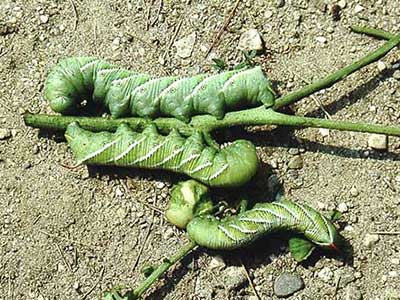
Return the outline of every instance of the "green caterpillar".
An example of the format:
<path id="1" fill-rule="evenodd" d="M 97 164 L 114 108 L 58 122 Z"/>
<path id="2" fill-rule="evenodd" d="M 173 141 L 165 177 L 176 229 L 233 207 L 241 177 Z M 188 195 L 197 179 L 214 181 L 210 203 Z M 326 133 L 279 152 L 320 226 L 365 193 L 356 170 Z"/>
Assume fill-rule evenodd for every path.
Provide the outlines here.
<path id="1" fill-rule="evenodd" d="M 215 75 L 200 74 L 192 77 L 185 77 L 173 76 L 158 78 L 150 75 L 137 73 L 119 68 L 119 67 L 94 57 L 75 57 L 62 60 L 49 74 L 45 84 L 44 96 L 54 111 L 64 114 L 74 113 L 84 99 L 103 106 L 108 109 L 113 117 L 134 116 L 153 118 L 161 116 L 169 116 L 188 122 L 193 115 L 210 114 L 220 119 L 224 116 L 225 112 L 263 104 L 268 107 L 273 106 L 275 94 L 270 83 L 263 73 L 260 67 L 223 72 Z"/>
<path id="2" fill-rule="evenodd" d="M 211 215 L 213 204 L 207 187 L 193 180 L 176 184 L 171 193 L 171 200 L 166 213 L 167 220 L 179 227 L 186 229 L 191 239 L 199 245 L 210 249 L 227 250 L 243 247 L 263 236 L 273 231 L 282 230 L 293 230 L 302 234 L 313 243 L 325 248 L 338 249 L 342 242 L 341 238 L 333 224 L 325 217 L 307 205 L 285 200 L 269 203 L 258 203 L 252 209 L 242 212 L 237 215 L 228 217 L 221 220 Z M 312 251 L 313 247 L 304 243 L 301 244 L 309 250 L 301 259 L 305 259 Z"/>
<path id="3" fill-rule="evenodd" d="M 210 186 L 221 187 L 230 187 L 242 185 L 250 180 L 256 172 L 258 165 L 258 160 L 254 144 L 244 140 L 238 140 L 220 150 L 206 145 L 200 132 L 194 134 L 187 138 L 182 137 L 176 131 L 172 131 L 168 136 L 161 136 L 154 125 L 149 126 L 141 133 L 134 132 L 127 124 L 120 125 L 115 133 L 104 132 L 94 133 L 83 129 L 76 123 L 72 123 L 68 126 L 65 136 L 79 164 L 126 166 L 142 168 L 168 170 L 185 174 Z"/>
<path id="4" fill-rule="evenodd" d="M 285 200 L 269 203 L 258 203 L 250 210 L 241 213 L 236 216 L 230 217 L 220 220 L 210 215 L 195 217 L 187 226 L 187 231 L 189 235 L 197 244 L 210 249 L 233 249 L 245 246 L 257 239 L 273 231 L 280 230 L 292 230 L 304 234 L 305 237 L 314 243 L 322 247 L 337 249 L 338 234 L 333 224 L 322 215 L 307 205 Z"/>

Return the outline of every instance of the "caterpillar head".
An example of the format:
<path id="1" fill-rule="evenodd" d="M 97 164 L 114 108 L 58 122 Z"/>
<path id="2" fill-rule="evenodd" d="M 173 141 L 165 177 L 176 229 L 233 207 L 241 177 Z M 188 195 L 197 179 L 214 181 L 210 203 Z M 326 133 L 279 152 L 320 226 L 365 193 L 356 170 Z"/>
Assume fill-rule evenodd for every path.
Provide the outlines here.
<path id="1" fill-rule="evenodd" d="M 77 165 L 84 163 L 90 163 L 110 142 L 112 134 L 108 132 L 95 133 L 82 129 L 77 122 L 72 122 L 74 123 L 69 124 L 65 133 L 65 137 L 73 153 L 77 160 Z"/>
<path id="2" fill-rule="evenodd" d="M 243 185 L 249 181 L 256 173 L 258 166 L 258 158 L 254 144 L 246 140 L 237 140 L 221 150 L 221 156 L 225 156 L 228 163 L 226 170 L 220 172 L 217 177 L 209 179 L 208 185 L 215 187 L 238 187 Z"/>
<path id="3" fill-rule="evenodd" d="M 166 214 L 168 221 L 180 228 L 186 228 L 186 226 L 195 216 L 209 212 L 213 206 L 212 202 L 208 193 L 208 188 L 204 185 L 194 180 L 189 180 L 187 181 L 178 183 L 171 191 L 171 199 Z"/>

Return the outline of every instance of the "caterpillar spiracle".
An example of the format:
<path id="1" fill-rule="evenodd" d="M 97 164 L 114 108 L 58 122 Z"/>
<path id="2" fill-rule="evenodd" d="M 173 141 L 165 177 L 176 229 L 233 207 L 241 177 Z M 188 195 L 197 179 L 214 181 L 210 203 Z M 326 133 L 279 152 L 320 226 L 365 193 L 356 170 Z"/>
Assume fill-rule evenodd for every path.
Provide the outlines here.
<path id="1" fill-rule="evenodd" d="M 75 112 L 83 100 L 91 101 L 108 109 L 113 117 L 134 116 L 153 118 L 164 116 L 173 117 L 188 122 L 193 115 L 210 114 L 221 120 L 227 111 L 237 110 L 263 104 L 267 107 L 273 106 L 275 95 L 271 84 L 262 71 L 260 67 L 223 72 L 215 75 L 201 74 L 191 77 L 171 76 L 158 78 L 154 76 L 126 70 L 95 57 L 72 57 L 60 61 L 49 74 L 45 83 L 44 96 L 54 111 L 64 114 L 69 114 Z"/>
<path id="2" fill-rule="evenodd" d="M 220 220 L 213 216 L 209 215 L 195 217 L 192 221 L 189 222 L 186 229 L 191 239 L 201 246 L 211 249 L 222 249 L 226 250 L 239 248 L 247 245 L 259 238 L 273 231 L 282 230 L 292 230 L 301 233 L 312 242 L 322 247 L 329 248 L 337 250 L 340 239 L 338 232 L 332 223 L 325 217 L 307 205 L 285 200 L 269 203 L 258 203 L 251 209 L 233 216 Z"/>
<path id="3" fill-rule="evenodd" d="M 238 140 L 223 148 L 219 149 L 206 145 L 202 134 L 198 132 L 186 138 L 181 136 L 177 131 L 173 131 L 167 136 L 160 135 L 154 125 L 150 125 L 141 133 L 135 132 L 127 124 L 121 124 L 115 133 L 105 132 L 94 133 L 83 129 L 76 122 L 70 124 L 67 128 L 65 136 L 78 164 L 124 166 L 142 168 L 168 170 L 185 174 L 207 185 L 217 187 L 229 187 L 240 186 L 249 181 L 257 171 L 258 163 L 255 147 L 251 142 L 244 140 Z"/>

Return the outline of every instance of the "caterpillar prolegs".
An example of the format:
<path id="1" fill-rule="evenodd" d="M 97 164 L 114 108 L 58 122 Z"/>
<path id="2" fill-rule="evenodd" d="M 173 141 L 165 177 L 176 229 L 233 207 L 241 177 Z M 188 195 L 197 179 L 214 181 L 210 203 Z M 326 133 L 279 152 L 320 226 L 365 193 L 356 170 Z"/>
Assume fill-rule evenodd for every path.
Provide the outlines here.
<path id="1" fill-rule="evenodd" d="M 134 132 L 127 124 L 120 125 L 115 133 L 104 132 L 94 133 L 83 129 L 76 123 L 72 123 L 68 126 L 65 136 L 79 164 L 125 166 L 141 168 L 168 170 L 185 174 L 210 186 L 221 187 L 227 187 L 240 186 L 249 181 L 257 171 L 258 161 L 254 144 L 244 140 L 238 140 L 220 150 L 205 144 L 202 133 L 198 132 L 187 138 L 181 137 L 177 131 L 173 131 L 167 136 L 160 135 L 154 125 L 149 126 L 141 133 Z"/>
<path id="2" fill-rule="evenodd" d="M 260 67 L 223 72 L 215 75 L 201 74 L 191 77 L 185 77 L 173 76 L 157 78 L 147 74 L 141 74 L 126 70 L 94 57 L 73 57 L 62 60 L 49 74 L 45 84 L 44 96 L 54 111 L 66 114 L 74 112 L 83 100 L 92 101 L 103 106 L 108 109 L 113 117 L 136 116 L 155 118 L 159 116 L 168 116 L 189 122 L 191 115 L 210 114 L 218 118 L 223 118 L 225 112 L 263 104 L 268 107 L 273 106 L 275 95 L 271 84 L 263 73 Z"/>

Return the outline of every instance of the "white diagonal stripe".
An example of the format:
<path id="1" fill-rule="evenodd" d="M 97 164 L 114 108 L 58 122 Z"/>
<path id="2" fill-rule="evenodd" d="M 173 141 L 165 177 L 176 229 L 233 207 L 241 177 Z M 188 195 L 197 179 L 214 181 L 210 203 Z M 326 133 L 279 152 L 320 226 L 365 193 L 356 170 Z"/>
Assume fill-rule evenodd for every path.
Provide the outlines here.
<path id="1" fill-rule="evenodd" d="M 125 156 L 137 146 L 143 142 L 146 138 L 144 135 L 143 137 L 138 140 L 136 140 L 131 144 L 121 153 L 112 160 L 115 162 L 119 160 Z"/>
<path id="2" fill-rule="evenodd" d="M 154 167 L 157 167 L 162 165 L 171 160 L 181 153 L 184 149 L 183 147 L 182 147 L 174 151 L 173 152 L 173 153 L 168 156 L 163 160 L 160 162 L 154 165 Z"/>
<path id="3" fill-rule="evenodd" d="M 160 144 L 157 145 L 146 154 L 143 156 L 135 160 L 132 164 L 134 164 L 139 163 L 148 159 L 169 141 L 167 139 L 163 139 L 165 140 Z"/>
<path id="4" fill-rule="evenodd" d="M 228 164 L 224 164 L 224 166 L 208 178 L 208 180 L 212 180 L 216 178 L 222 174 L 229 166 Z"/>
<path id="5" fill-rule="evenodd" d="M 244 234 L 253 234 L 258 232 L 258 230 L 252 230 L 240 227 L 240 226 L 233 224 L 229 224 L 229 227 L 233 228 Z"/>
<path id="6" fill-rule="evenodd" d="M 104 146 L 92 153 L 90 153 L 85 157 L 78 162 L 78 165 L 86 161 L 95 157 L 103 152 L 115 144 L 120 140 L 118 139 L 117 139 L 113 141 L 104 145 Z"/>
<path id="7" fill-rule="evenodd" d="M 86 69 L 95 64 L 100 61 L 96 59 L 96 60 L 91 61 L 82 66 L 80 69 L 81 72 L 85 71 Z"/>
<path id="8" fill-rule="evenodd" d="M 237 242 L 237 240 L 226 228 L 221 225 L 218 225 L 218 229 L 219 229 L 230 239 L 236 242 Z"/>

